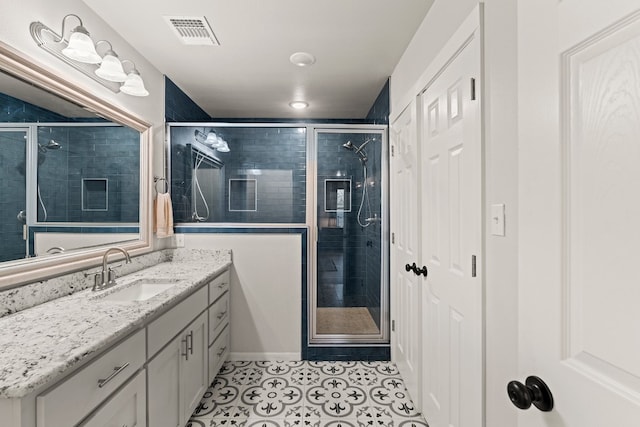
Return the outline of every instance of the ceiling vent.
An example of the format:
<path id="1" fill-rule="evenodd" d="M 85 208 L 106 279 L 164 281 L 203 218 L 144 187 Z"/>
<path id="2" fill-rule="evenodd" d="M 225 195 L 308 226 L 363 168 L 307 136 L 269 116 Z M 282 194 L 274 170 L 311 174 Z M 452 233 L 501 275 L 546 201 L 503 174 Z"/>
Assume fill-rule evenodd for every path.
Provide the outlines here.
<path id="1" fill-rule="evenodd" d="M 187 45 L 219 45 L 219 43 L 209 24 L 204 16 L 199 17 L 179 16 L 164 16 L 164 18 L 172 30 L 182 42 Z"/>

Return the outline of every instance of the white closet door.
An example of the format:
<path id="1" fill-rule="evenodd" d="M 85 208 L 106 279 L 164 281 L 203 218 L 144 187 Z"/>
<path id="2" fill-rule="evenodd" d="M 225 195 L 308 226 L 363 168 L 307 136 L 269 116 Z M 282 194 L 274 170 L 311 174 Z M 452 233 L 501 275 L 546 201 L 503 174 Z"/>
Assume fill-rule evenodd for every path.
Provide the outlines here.
<path id="1" fill-rule="evenodd" d="M 519 277 L 520 381 L 533 374 L 546 382 L 555 398 L 554 411 L 544 413 L 533 408 L 521 412 L 519 427 L 567 427 L 638 426 L 640 421 L 640 271 L 637 266 L 640 258 L 640 5 L 637 0 L 520 0 L 518 4 L 519 22 L 519 232 Z"/>
<path id="2" fill-rule="evenodd" d="M 392 240 L 391 251 L 392 333 L 392 360 L 397 364 L 414 403 L 419 404 L 420 356 L 420 279 L 411 271 L 407 271 L 404 266 L 419 262 L 419 240 L 420 234 L 419 211 L 419 159 L 417 137 L 416 103 L 412 102 L 392 124 L 390 133 L 392 146 L 391 169 L 392 188 L 391 195 L 392 214 L 391 219 Z"/>
<path id="3" fill-rule="evenodd" d="M 482 284 L 480 262 L 482 235 L 482 144 L 480 108 L 480 36 L 477 28 L 461 46 L 455 46 L 441 63 L 444 64 L 420 97 L 422 115 L 421 126 L 422 222 L 422 261 L 428 270 L 428 276 L 424 282 L 422 293 L 422 408 L 427 422 L 433 427 L 483 426 Z"/>

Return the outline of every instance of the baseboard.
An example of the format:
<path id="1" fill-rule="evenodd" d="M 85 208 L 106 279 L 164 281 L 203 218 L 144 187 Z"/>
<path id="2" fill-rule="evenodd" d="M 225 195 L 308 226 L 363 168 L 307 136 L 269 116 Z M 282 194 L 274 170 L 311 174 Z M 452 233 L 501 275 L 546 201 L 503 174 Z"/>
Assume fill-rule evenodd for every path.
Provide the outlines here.
<path id="1" fill-rule="evenodd" d="M 301 353 L 258 353 L 236 352 L 231 352 L 228 359 L 230 361 L 301 361 Z"/>

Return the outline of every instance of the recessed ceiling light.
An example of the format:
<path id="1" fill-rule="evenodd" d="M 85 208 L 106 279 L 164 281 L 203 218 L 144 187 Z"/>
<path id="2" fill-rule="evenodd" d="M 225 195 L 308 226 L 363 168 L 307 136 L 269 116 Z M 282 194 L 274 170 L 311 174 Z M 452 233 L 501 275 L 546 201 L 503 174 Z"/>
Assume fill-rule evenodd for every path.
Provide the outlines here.
<path id="1" fill-rule="evenodd" d="M 297 66 L 304 67 L 313 65 L 317 59 L 313 55 L 307 52 L 295 52 L 290 57 L 290 62 Z"/>
<path id="2" fill-rule="evenodd" d="M 298 110 L 307 108 L 310 105 L 306 102 L 302 101 L 293 101 L 289 103 L 289 106 L 294 109 L 298 109 Z"/>

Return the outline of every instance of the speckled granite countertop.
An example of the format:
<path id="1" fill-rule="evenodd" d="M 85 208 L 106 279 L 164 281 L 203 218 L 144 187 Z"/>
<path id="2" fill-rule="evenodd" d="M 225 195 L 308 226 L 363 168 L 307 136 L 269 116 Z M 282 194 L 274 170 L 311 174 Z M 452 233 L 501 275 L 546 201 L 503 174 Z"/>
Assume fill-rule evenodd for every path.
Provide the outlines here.
<path id="1" fill-rule="evenodd" d="M 21 398 L 46 384 L 51 384 L 64 373 L 86 359 L 105 350 L 118 340 L 139 329 L 154 316 L 164 311 L 231 265 L 231 251 L 185 250 L 177 251 L 171 262 L 161 263 L 118 279 L 119 284 L 108 290 L 95 292 L 85 290 L 0 318 L 0 398 Z M 101 293 L 112 293 L 115 289 L 129 285 L 142 278 L 147 279 L 178 279 L 175 286 L 144 301 L 110 301 L 97 297 Z"/>

